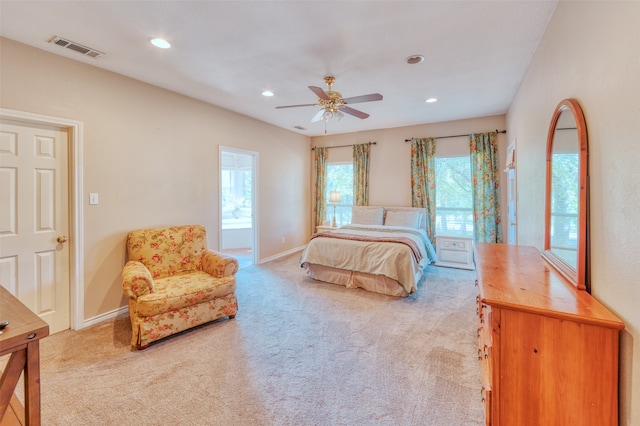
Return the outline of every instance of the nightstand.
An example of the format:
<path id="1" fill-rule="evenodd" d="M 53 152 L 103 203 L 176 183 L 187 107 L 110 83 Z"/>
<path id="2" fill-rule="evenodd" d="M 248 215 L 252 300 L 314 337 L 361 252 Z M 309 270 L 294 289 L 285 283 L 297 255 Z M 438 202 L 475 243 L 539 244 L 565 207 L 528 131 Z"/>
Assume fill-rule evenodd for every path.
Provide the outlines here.
<path id="1" fill-rule="evenodd" d="M 316 233 L 326 232 L 329 231 L 333 230 L 338 229 L 337 227 L 325 226 L 316 226 Z"/>
<path id="2" fill-rule="evenodd" d="M 435 265 L 439 266 L 471 270 L 475 269 L 473 257 L 473 237 L 442 235 L 436 235 L 436 249 L 438 260 Z"/>

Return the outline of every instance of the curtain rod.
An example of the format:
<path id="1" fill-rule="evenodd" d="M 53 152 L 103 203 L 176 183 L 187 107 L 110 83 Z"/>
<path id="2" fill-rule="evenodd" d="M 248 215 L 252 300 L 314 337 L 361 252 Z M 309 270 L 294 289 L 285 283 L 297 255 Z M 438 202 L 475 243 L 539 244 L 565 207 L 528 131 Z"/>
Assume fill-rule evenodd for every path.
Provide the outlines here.
<path id="1" fill-rule="evenodd" d="M 332 146 L 324 147 L 327 148 L 336 148 L 347 147 L 351 147 L 359 144 L 352 144 L 350 145 Z M 371 145 L 375 145 L 378 143 L 374 141 L 374 142 L 371 141 L 365 144 Z M 314 152 L 316 147 L 314 147 L 310 149 Z"/>
<path id="2" fill-rule="evenodd" d="M 447 138 L 462 137 L 469 136 L 472 134 L 462 134 L 458 135 L 451 135 L 445 136 L 435 137 L 432 139 L 442 139 Z M 506 130 L 501 130 L 501 131 L 496 129 L 495 132 L 496 133 L 502 133 L 502 134 L 506 133 Z M 413 139 L 405 139 L 405 142 L 409 142 Z"/>

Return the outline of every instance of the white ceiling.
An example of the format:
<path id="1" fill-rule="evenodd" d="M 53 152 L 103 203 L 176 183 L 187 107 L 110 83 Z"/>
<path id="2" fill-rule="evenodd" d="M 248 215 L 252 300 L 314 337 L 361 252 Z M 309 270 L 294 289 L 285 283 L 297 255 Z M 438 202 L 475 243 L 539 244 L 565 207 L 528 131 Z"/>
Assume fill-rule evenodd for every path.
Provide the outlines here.
<path id="1" fill-rule="evenodd" d="M 346 97 L 377 93 L 384 95 L 383 101 L 350 105 L 371 115 L 363 120 L 347 115 L 339 122 L 328 122 L 327 131 L 332 134 L 437 122 L 501 114 L 506 112 L 552 15 L 558 1 L 356 1 L 122 1 L 0 1 L 0 35 L 38 48 L 156 85 L 309 136 L 324 135 L 324 123 L 309 122 L 320 107 L 274 109 L 279 105 L 315 103 L 317 99 L 307 86 L 325 87 L 324 75 L 335 75 L 334 89 Z M 106 53 L 102 58 L 92 59 L 49 42 L 56 35 Z M 155 48 L 147 41 L 153 37 L 164 37 L 174 45 L 168 51 Z M 426 61 L 416 65 L 405 64 L 405 57 L 422 54 Z M 260 93 L 268 88 L 276 95 L 267 99 Z M 433 104 L 424 103 L 429 96 L 440 100 Z M 296 130 L 293 126 L 302 126 L 307 130 Z"/>

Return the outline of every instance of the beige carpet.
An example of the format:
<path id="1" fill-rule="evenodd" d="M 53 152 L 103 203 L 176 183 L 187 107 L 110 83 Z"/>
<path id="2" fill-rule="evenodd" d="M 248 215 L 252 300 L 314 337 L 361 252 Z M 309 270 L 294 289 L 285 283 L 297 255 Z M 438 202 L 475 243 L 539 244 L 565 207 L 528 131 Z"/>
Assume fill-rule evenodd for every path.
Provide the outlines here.
<path id="1" fill-rule="evenodd" d="M 480 367 L 477 361 L 474 272 L 430 267 L 415 296 L 399 299 L 310 280 L 299 267 L 296 254 L 283 259 L 241 269 L 237 275 L 239 311 L 235 319 L 218 321 L 161 341 L 140 352 L 131 351 L 128 316 L 77 332 L 69 331 L 47 337 L 41 342 L 42 416 L 45 425 L 481 425 L 483 417 L 480 395 Z"/>

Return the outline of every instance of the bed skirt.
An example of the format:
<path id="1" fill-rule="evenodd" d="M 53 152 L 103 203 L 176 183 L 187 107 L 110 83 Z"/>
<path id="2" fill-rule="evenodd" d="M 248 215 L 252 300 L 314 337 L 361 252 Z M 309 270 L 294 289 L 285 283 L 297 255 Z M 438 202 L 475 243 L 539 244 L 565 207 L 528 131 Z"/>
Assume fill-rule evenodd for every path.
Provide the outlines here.
<path id="1" fill-rule="evenodd" d="M 374 275 L 360 272 L 334 268 L 316 264 L 305 263 L 302 265 L 306 270 L 310 277 L 316 280 L 345 286 L 348 288 L 361 288 L 365 290 L 392 296 L 405 297 L 409 294 L 398 281 L 382 275 Z M 418 275 L 415 280 L 417 284 L 422 274 Z M 416 290 L 414 287 L 411 292 Z"/>

